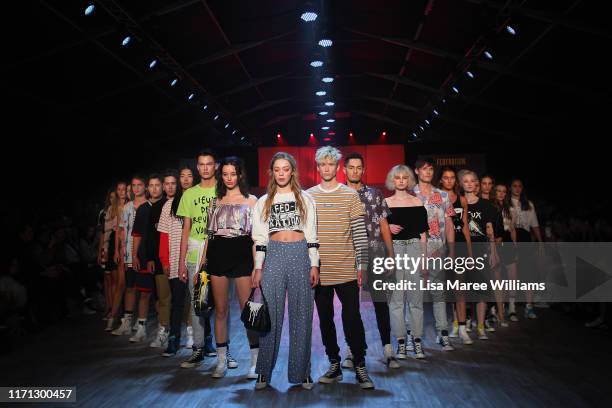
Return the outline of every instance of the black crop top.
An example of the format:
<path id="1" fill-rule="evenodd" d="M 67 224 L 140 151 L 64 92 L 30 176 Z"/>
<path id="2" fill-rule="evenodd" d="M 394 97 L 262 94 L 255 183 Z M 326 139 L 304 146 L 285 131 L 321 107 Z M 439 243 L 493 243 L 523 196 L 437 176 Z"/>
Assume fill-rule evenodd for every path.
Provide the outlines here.
<path id="1" fill-rule="evenodd" d="M 417 206 L 413 207 L 394 207 L 390 208 L 391 214 L 388 218 L 388 223 L 402 226 L 403 230 L 399 233 L 393 236 L 393 240 L 407 240 L 416 238 L 420 238 L 420 234 L 428 231 L 429 227 L 427 217 L 427 212 L 424 206 Z"/>

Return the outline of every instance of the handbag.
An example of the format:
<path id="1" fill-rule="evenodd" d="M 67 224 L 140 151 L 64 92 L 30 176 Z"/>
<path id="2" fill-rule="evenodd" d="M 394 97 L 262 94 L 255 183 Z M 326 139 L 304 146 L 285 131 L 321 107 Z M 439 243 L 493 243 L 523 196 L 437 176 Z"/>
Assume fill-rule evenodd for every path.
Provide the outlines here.
<path id="1" fill-rule="evenodd" d="M 241 319 L 247 330 L 252 330 L 263 334 L 268 333 L 271 329 L 271 322 L 267 302 L 263 293 L 261 290 L 262 300 L 263 303 L 254 302 L 254 298 L 255 288 L 253 288 L 249 297 L 241 313 Z"/>
<path id="2" fill-rule="evenodd" d="M 208 312 L 212 309 L 214 303 L 212 297 L 212 293 L 209 276 L 203 266 L 199 273 L 195 275 L 193 302 L 194 313 L 198 316 L 206 316 Z"/>

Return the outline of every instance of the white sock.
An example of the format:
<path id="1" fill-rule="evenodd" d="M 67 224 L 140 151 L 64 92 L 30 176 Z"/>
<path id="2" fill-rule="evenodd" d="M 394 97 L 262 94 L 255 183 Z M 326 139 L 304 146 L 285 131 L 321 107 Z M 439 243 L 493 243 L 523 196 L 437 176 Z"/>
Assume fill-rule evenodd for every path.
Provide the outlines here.
<path id="1" fill-rule="evenodd" d="M 227 347 L 225 346 L 223 347 L 218 347 L 216 348 L 218 360 L 219 364 L 223 364 L 226 360 Z"/>
<path id="2" fill-rule="evenodd" d="M 509 305 L 508 310 L 509 308 L 509 313 L 514 313 L 516 312 L 515 307 L 515 298 L 509 298 Z"/>
<path id="3" fill-rule="evenodd" d="M 254 348 L 250 350 L 251 354 L 251 365 L 253 366 L 256 364 L 258 356 L 259 348 Z"/>

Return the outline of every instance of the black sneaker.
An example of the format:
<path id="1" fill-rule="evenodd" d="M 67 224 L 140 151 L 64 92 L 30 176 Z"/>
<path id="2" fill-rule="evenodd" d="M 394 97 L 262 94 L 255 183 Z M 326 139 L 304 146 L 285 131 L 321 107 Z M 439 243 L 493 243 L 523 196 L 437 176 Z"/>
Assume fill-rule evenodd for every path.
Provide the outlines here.
<path id="1" fill-rule="evenodd" d="M 310 390 L 314 387 L 314 383 L 311 377 L 312 376 L 309 376 L 305 378 L 302 383 L 302 388 L 307 389 L 305 390 Z"/>
<path id="2" fill-rule="evenodd" d="M 261 390 L 267 387 L 268 385 L 268 381 L 266 377 L 261 374 L 259 374 L 256 382 L 255 389 L 257 390 Z"/>
<path id="3" fill-rule="evenodd" d="M 453 351 L 454 347 L 451 345 L 450 340 L 448 335 L 448 331 L 444 330 L 441 333 L 441 335 L 437 336 L 436 340 L 437 344 L 441 346 L 444 352 L 445 351 Z"/>
<path id="4" fill-rule="evenodd" d="M 319 383 L 328 384 L 341 381 L 343 380 L 342 371 L 338 360 L 330 360 L 330 366 L 328 370 L 324 375 L 320 377 L 318 381 Z"/>
<path id="5" fill-rule="evenodd" d="M 204 360 L 204 352 L 202 348 L 194 348 L 191 357 L 187 360 L 182 362 L 181 365 L 182 368 L 194 368 L 200 366 Z"/>
<path id="6" fill-rule="evenodd" d="M 396 358 L 402 360 L 406 359 L 407 357 L 406 343 L 404 339 L 400 339 L 399 341 L 398 339 L 398 345 L 396 354 Z"/>
<path id="7" fill-rule="evenodd" d="M 212 337 L 213 336 L 208 336 L 210 337 L 206 337 L 205 342 L 204 349 L 204 353 L 206 357 L 216 357 L 217 353 L 216 349 L 213 344 Z"/>
<path id="8" fill-rule="evenodd" d="M 229 369 L 233 369 L 238 368 L 238 363 L 231 355 L 228 348 L 228 350 L 226 352 L 226 356 L 227 366 Z"/>
<path id="9" fill-rule="evenodd" d="M 168 344 L 166 349 L 162 354 L 162 356 L 166 357 L 170 357 L 176 355 L 180 346 L 180 341 L 174 336 L 170 336 L 168 339 Z"/>
<path id="10" fill-rule="evenodd" d="M 359 385 L 362 389 L 373 389 L 375 388 L 373 383 L 367 372 L 367 370 L 365 366 L 365 363 L 362 363 L 357 366 L 355 370 L 356 374 L 356 379 Z"/>

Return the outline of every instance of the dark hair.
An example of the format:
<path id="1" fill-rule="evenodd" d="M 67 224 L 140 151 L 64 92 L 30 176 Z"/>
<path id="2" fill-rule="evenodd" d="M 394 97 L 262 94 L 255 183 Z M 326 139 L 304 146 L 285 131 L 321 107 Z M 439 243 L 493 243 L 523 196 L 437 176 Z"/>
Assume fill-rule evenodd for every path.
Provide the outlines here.
<path id="1" fill-rule="evenodd" d="M 415 165 L 415 169 L 419 169 L 428 164 L 435 168 L 435 161 L 433 158 L 429 157 L 424 157 L 426 158 L 421 158 L 416 160 Z"/>
<path id="2" fill-rule="evenodd" d="M 178 208 L 183 194 L 182 187 L 180 183 L 180 174 L 183 170 L 187 169 L 191 171 L 193 177 L 194 172 L 190 166 L 186 165 L 180 168 L 178 173 L 177 184 L 177 190 L 172 202 L 170 212 L 173 217 L 178 218 L 182 218 L 177 215 Z"/>
<path id="3" fill-rule="evenodd" d="M 157 179 L 161 182 L 159 183 L 163 183 L 163 177 L 158 173 L 154 173 L 150 175 L 149 176 L 146 181 L 146 185 L 148 185 L 152 179 Z"/>
<path id="4" fill-rule="evenodd" d="M 517 178 L 515 178 L 511 180 L 511 185 L 515 182 L 520 182 L 523 187 L 519 200 L 521 205 L 521 210 L 523 211 L 527 211 L 531 209 L 531 206 L 525 191 L 524 185 L 521 179 Z"/>
<path id="5" fill-rule="evenodd" d="M 136 174 L 132 176 L 130 180 L 130 185 L 132 180 L 133 181 L 135 179 L 142 181 L 146 186 L 147 182 L 147 179 L 143 176 L 139 174 Z"/>
<path id="6" fill-rule="evenodd" d="M 454 174 L 456 179 L 455 182 L 454 190 L 455 194 L 459 196 L 461 192 L 460 184 L 458 178 L 457 170 L 454 167 L 450 166 L 444 166 L 439 169 L 437 177 L 438 183 L 437 183 L 439 188 L 442 188 L 442 177 L 445 172 L 451 172 Z"/>
<path id="7" fill-rule="evenodd" d="M 360 153 L 356 152 L 352 152 L 347 155 L 344 160 L 344 166 L 346 167 L 351 159 L 357 159 L 361 161 L 362 166 L 366 165 L 365 164 L 363 156 Z"/>
<path id="8" fill-rule="evenodd" d="M 217 157 L 215 153 L 210 149 L 204 149 L 200 151 L 199 151 L 195 158 L 196 160 L 196 165 L 200 156 L 211 156 L 216 162 Z"/>
<path id="9" fill-rule="evenodd" d="M 217 192 L 217 197 L 222 198 L 226 195 L 227 189 L 223 181 L 222 176 L 223 167 L 227 165 L 234 166 L 238 179 L 237 184 L 241 193 L 245 198 L 249 198 L 249 189 L 248 185 L 246 172 L 245 167 L 243 161 L 239 158 L 235 156 L 230 156 L 222 159 L 217 170 L 217 184 L 216 188 Z"/>
<path id="10" fill-rule="evenodd" d="M 507 185 L 503 183 L 494 183 L 494 190 L 493 192 L 494 196 L 492 201 L 497 210 L 501 212 L 504 217 L 509 218 L 511 217 L 510 210 L 510 205 L 511 207 L 510 200 L 511 194 Z M 506 196 L 503 202 L 498 202 L 496 195 L 496 191 L 495 191 L 498 186 L 502 186 L 506 187 Z"/>
<path id="11" fill-rule="evenodd" d="M 174 177 L 178 185 L 179 178 L 179 174 L 177 170 L 175 169 L 166 169 L 163 173 L 163 177 L 162 181 L 167 177 Z"/>

